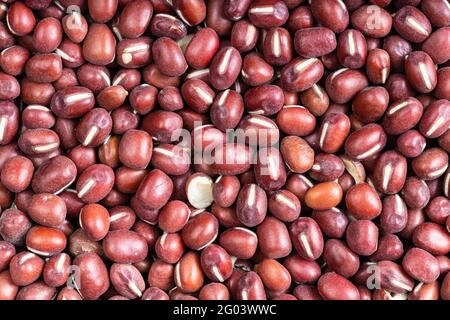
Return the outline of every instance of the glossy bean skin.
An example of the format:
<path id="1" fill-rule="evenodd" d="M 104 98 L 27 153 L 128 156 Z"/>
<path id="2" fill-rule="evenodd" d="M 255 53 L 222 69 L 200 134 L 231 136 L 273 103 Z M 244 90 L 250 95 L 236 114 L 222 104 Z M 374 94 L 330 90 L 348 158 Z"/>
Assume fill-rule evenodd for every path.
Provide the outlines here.
<path id="1" fill-rule="evenodd" d="M 302 137 L 306 136 L 312 133 L 314 130 L 317 122 L 315 118 L 312 113 L 302 106 L 296 105 L 292 105 L 288 106 L 284 106 L 280 111 L 277 116 L 276 120 L 277 124 L 283 132 L 289 135 L 296 135 Z"/>
<path id="2" fill-rule="evenodd" d="M 442 99 L 434 102 L 424 111 L 424 116 L 419 125 L 419 130 L 425 137 L 430 138 L 434 138 L 439 136 L 445 133 L 445 125 L 449 120 L 449 116 L 447 112 L 448 101 Z"/>
<path id="3" fill-rule="evenodd" d="M 348 138 L 345 144 L 346 153 L 352 158 L 354 158 L 357 160 L 363 160 L 368 158 L 379 152 L 385 147 L 386 141 L 387 136 L 382 127 L 376 124 L 369 124 L 352 133 Z"/>
<path id="4" fill-rule="evenodd" d="M 374 254 L 369 257 L 373 261 L 378 261 L 387 260 L 394 261 L 398 259 L 403 255 L 404 251 L 403 244 L 398 236 L 390 234 L 380 237 L 377 250 Z"/>
<path id="5" fill-rule="evenodd" d="M 57 229 L 53 228 L 38 226 L 33 226 L 28 232 L 26 238 L 26 245 L 29 250 L 43 256 L 52 256 L 61 252 L 65 249 L 67 244 L 67 240 L 65 234 L 61 231 Z"/>
<path id="6" fill-rule="evenodd" d="M 379 87 L 369 87 L 359 92 L 355 98 L 352 105 L 352 109 L 355 114 L 359 119 L 365 123 L 374 121 L 378 120 L 382 117 L 388 106 L 389 100 L 389 95 L 386 89 Z M 374 101 L 373 107 L 369 109 L 367 105 L 368 100 Z"/>
<path id="7" fill-rule="evenodd" d="M 388 11 L 376 5 L 364 5 L 359 8 L 352 13 L 351 17 L 351 21 L 355 28 L 362 32 L 364 34 L 376 38 L 380 38 L 386 36 L 391 30 L 393 20 Z"/>
<path id="8" fill-rule="evenodd" d="M 232 265 L 231 258 L 225 250 L 221 247 L 217 245 L 212 244 L 203 250 L 200 259 L 202 268 L 205 273 L 207 277 L 213 281 L 223 282 L 231 276 L 232 272 Z"/>
<path id="9" fill-rule="evenodd" d="M 103 206 L 96 204 L 90 204 L 83 207 L 80 213 L 79 220 L 81 228 L 85 230 L 87 235 L 90 239 L 94 241 L 98 241 L 102 239 L 107 235 L 110 225 L 110 217 L 108 211 Z"/>
<path id="10" fill-rule="evenodd" d="M 163 37 L 155 41 L 152 46 L 152 55 L 161 72 L 168 76 L 179 76 L 185 72 L 188 66 L 185 60 L 185 58 L 176 42 L 169 38 Z M 175 60 L 171 61 L 165 60 L 165 58 L 169 52 L 173 54 Z"/>
<path id="11" fill-rule="evenodd" d="M 378 228 L 374 223 L 369 220 L 358 220 L 350 223 L 346 231 L 346 238 L 348 246 L 356 253 L 364 256 L 368 256 L 372 254 L 377 251 L 378 245 L 378 236 L 379 232 Z"/>
<path id="12" fill-rule="evenodd" d="M 437 259 L 423 249 L 416 248 L 412 248 L 406 252 L 402 262 L 402 266 L 409 275 L 418 280 L 425 283 L 430 283 L 434 281 L 438 278 L 440 273 L 439 266 Z M 426 267 L 423 266 L 426 265 Z"/>
<path id="13" fill-rule="evenodd" d="M 224 90 L 230 87 L 238 77 L 241 67 L 242 63 L 242 59 L 239 53 L 235 48 L 231 47 L 225 47 L 218 51 L 212 61 L 210 66 L 211 82 L 212 86 L 218 90 Z"/>
<path id="14" fill-rule="evenodd" d="M 429 37 L 424 43 L 422 47 L 424 51 L 430 55 L 434 62 L 438 64 L 447 62 L 449 58 L 448 54 L 441 52 L 433 50 L 438 47 L 448 47 L 448 36 L 449 30 L 448 26 L 443 28 L 438 29 L 433 33 Z"/>
<path id="15" fill-rule="evenodd" d="M 246 172 L 250 168 L 251 156 L 249 148 L 245 145 L 241 144 L 231 143 L 230 144 L 224 143 L 223 145 L 219 145 L 219 148 L 216 147 L 212 152 L 212 163 L 211 168 L 213 172 L 217 174 L 228 175 L 240 174 Z M 232 160 L 227 162 L 225 159 L 230 159 Z"/>
<path id="16" fill-rule="evenodd" d="M 129 299 L 134 299 L 142 297 L 145 288 L 145 284 L 144 280 L 142 276 L 139 272 L 137 268 L 131 265 L 121 264 L 116 263 L 111 267 L 110 272 L 110 276 L 111 282 L 117 292 Z"/>
<path id="17" fill-rule="evenodd" d="M 324 70 L 323 64 L 316 58 L 305 59 L 301 58 L 297 58 L 293 60 L 282 69 L 281 76 L 281 81 L 282 87 L 288 91 L 295 92 L 300 92 L 310 88 L 313 85 L 322 77 Z"/>
<path id="18" fill-rule="evenodd" d="M 257 232 L 259 243 L 259 247 L 262 253 L 265 257 L 276 259 L 288 256 L 292 249 L 292 246 L 289 239 L 289 235 L 288 230 L 281 221 L 271 217 L 267 217 L 262 224 L 257 227 Z"/>
<path id="19" fill-rule="evenodd" d="M 279 112 L 283 106 L 284 98 L 282 90 L 278 86 L 268 85 L 264 85 L 251 89 L 247 91 L 244 97 L 244 101 L 246 109 L 249 113 L 254 113 L 269 116 L 273 115 Z"/>
<path id="20" fill-rule="evenodd" d="M 47 54 L 42 54 L 34 56 L 26 63 L 25 68 L 25 72 L 28 78 L 32 81 L 40 83 L 49 83 L 58 80 L 62 73 L 62 61 L 59 55 L 52 53 Z"/>
<path id="21" fill-rule="evenodd" d="M 291 277 L 289 273 L 285 267 L 281 264 L 275 260 L 271 259 L 265 259 L 257 265 L 256 270 L 265 286 L 274 291 L 285 291 L 289 286 L 291 282 Z"/>
<path id="22" fill-rule="evenodd" d="M 49 17 L 45 18 L 38 22 L 34 30 L 33 39 L 35 43 L 35 48 L 40 52 L 44 53 L 48 53 L 54 51 L 58 47 L 62 40 L 63 32 L 61 24 L 56 18 Z"/>
<path id="23" fill-rule="evenodd" d="M 302 138 L 293 136 L 286 136 L 281 142 L 280 150 L 288 168 L 293 172 L 299 173 L 303 173 L 309 170 L 313 166 L 314 160 L 314 151 Z"/>
<path id="24" fill-rule="evenodd" d="M 324 89 L 319 85 L 315 84 L 309 89 L 305 91 L 300 94 L 300 100 L 314 115 L 319 116 L 323 115 L 328 109 L 330 102 L 329 96 Z M 289 102 L 285 102 L 285 104 L 292 104 Z M 294 97 L 295 99 L 295 94 Z"/>
<path id="25" fill-rule="evenodd" d="M 329 237 L 334 238 L 342 238 L 348 225 L 349 221 L 346 215 L 336 208 L 326 210 L 318 211 L 313 211 L 312 217 L 319 225 L 324 234 Z"/>
<path id="26" fill-rule="evenodd" d="M 414 158 L 420 155 L 424 150 L 426 146 L 426 141 L 424 137 L 416 130 L 408 130 L 398 137 L 397 141 L 397 145 L 399 152 L 405 156 L 410 158 Z"/>
<path id="27" fill-rule="evenodd" d="M 336 33 L 342 32 L 347 26 L 349 22 L 349 14 L 347 9 L 345 5 L 341 2 L 337 1 L 328 0 L 323 2 L 321 1 L 311 1 L 311 10 L 313 15 L 322 25 L 331 29 Z M 332 14 L 336 16 L 339 23 L 337 23 L 331 18 Z"/>
<path id="28" fill-rule="evenodd" d="M 337 55 L 339 60 L 343 66 L 353 69 L 358 69 L 364 65 L 367 57 L 367 43 L 365 38 L 360 31 L 356 30 L 349 29 L 340 34 L 337 46 Z"/>
<path id="29" fill-rule="evenodd" d="M 238 196 L 237 203 L 237 215 L 239 220 L 245 225 L 249 227 L 255 226 L 261 223 L 264 219 L 266 215 L 267 211 L 267 197 L 263 189 L 255 184 L 248 184 L 241 190 Z"/>
<path id="30" fill-rule="evenodd" d="M 373 174 L 374 178 L 374 182 L 378 190 L 386 194 L 393 194 L 397 193 L 402 189 L 404 185 L 406 180 L 407 168 L 406 159 L 397 153 L 388 151 L 382 154 L 377 161 Z M 396 172 L 393 174 L 389 172 Z"/>
<path id="31" fill-rule="evenodd" d="M 336 206 L 340 203 L 342 199 L 343 193 L 342 189 L 338 183 L 334 182 L 323 182 L 314 186 L 307 191 L 305 195 L 305 203 L 311 208 L 317 210 L 324 210 L 329 209 Z"/>
<path id="32" fill-rule="evenodd" d="M 101 164 L 94 164 L 83 171 L 78 180 L 76 186 L 79 198 L 88 203 L 93 203 L 99 201 L 107 196 L 112 189 L 114 182 L 114 174 L 111 168 L 105 165 Z"/>
<path id="33" fill-rule="evenodd" d="M 377 48 L 369 51 L 367 57 L 366 72 L 370 81 L 376 84 L 384 84 L 389 76 L 391 69 L 391 58 L 388 52 L 382 49 Z"/>
<path id="34" fill-rule="evenodd" d="M 26 236 L 29 230 L 32 226 L 32 223 L 28 217 L 25 213 L 19 210 L 10 208 L 4 211 L 0 217 L 0 234 L 4 240 L 9 242 L 15 245 L 21 245 L 25 244 Z"/>
<path id="35" fill-rule="evenodd" d="M 280 1 L 272 1 L 260 0 L 255 3 L 250 4 L 248 11 L 250 21 L 258 27 L 264 27 L 266 28 L 280 26 L 284 24 L 287 20 L 288 16 L 288 9 L 284 2 Z M 264 14 L 264 7 L 268 7 L 272 10 L 269 14 Z"/>
<path id="36" fill-rule="evenodd" d="M 16 156 L 6 161 L 1 171 L 1 179 L 3 186 L 13 192 L 20 192 L 25 190 L 30 184 L 31 180 L 34 170 L 32 162 L 28 159 L 22 156 Z"/>
<path id="37" fill-rule="evenodd" d="M 119 150 L 119 157 L 122 163 L 128 167 L 135 169 L 145 169 L 149 163 L 151 159 L 152 153 L 148 151 L 152 149 L 153 143 L 149 134 L 144 131 L 132 130 L 127 131 L 120 141 Z M 130 153 L 130 150 L 133 150 L 133 153 Z"/>
<path id="38" fill-rule="evenodd" d="M 177 139 L 177 130 L 181 129 L 183 122 L 181 116 L 173 112 L 167 111 L 155 111 L 157 112 L 150 113 L 144 117 L 142 125 L 142 129 L 147 132 L 156 140 L 162 143 L 169 143 Z"/>
<path id="39" fill-rule="evenodd" d="M 291 192 L 287 190 L 278 190 L 272 194 L 269 198 L 268 203 L 268 208 L 271 213 L 276 217 L 281 220 L 286 222 L 290 222 L 296 219 L 300 214 L 301 208 L 301 204 L 298 198 Z"/>
<path id="40" fill-rule="evenodd" d="M 148 250 L 148 246 L 143 236 L 135 232 L 127 230 L 110 231 L 103 242 L 103 248 L 105 255 L 115 262 L 120 263 L 132 263 L 142 261 L 147 255 Z"/>
<path id="41" fill-rule="evenodd" d="M 136 192 L 136 196 L 138 201 L 142 201 L 143 205 L 150 208 L 159 208 L 163 206 L 168 200 L 173 189 L 173 184 L 169 177 L 159 169 L 155 169 L 147 174 L 140 184 Z M 148 197 L 151 193 L 152 197 Z"/>
<path id="42" fill-rule="evenodd" d="M 183 38 L 187 33 L 186 26 L 180 20 L 175 17 L 169 15 L 163 14 L 157 14 L 152 20 L 150 26 L 152 33 L 158 36 L 166 36 L 170 37 L 175 40 L 179 40 Z"/>
<path id="43" fill-rule="evenodd" d="M 84 87 L 79 87 L 75 86 L 58 91 L 52 98 L 51 103 L 51 108 L 54 113 L 58 116 L 64 118 L 75 118 L 85 114 L 94 107 L 95 100 L 91 90 Z"/>
<path id="44" fill-rule="evenodd" d="M 287 30 L 283 28 L 278 27 L 272 28 L 265 34 L 262 46 L 263 46 L 263 55 L 266 61 L 276 66 L 282 66 L 286 64 L 292 60 L 293 56 L 293 47 L 291 37 Z"/>
<path id="45" fill-rule="evenodd" d="M 18 108 L 14 103 L 5 101 L 0 103 L 1 109 L 1 118 L 3 119 L 1 139 L 0 140 L 1 145 L 6 145 L 10 143 L 17 132 L 19 123 L 18 124 L 19 119 L 18 112 L 17 114 Z"/>
<path id="46" fill-rule="evenodd" d="M 185 244 L 190 248 L 194 250 L 200 250 L 204 248 L 214 241 L 218 235 L 218 221 L 212 214 L 207 212 L 203 212 L 189 220 L 183 229 L 181 235 Z"/>
<path id="47" fill-rule="evenodd" d="M 368 80 L 365 75 L 358 71 L 348 69 L 344 68 L 337 71 L 329 75 L 326 81 L 326 89 L 330 97 L 334 102 L 339 103 L 346 103 L 350 101 L 358 92 L 368 86 Z"/>
<path id="48" fill-rule="evenodd" d="M 443 0 L 241 0 L 58 0 L 9 0 L 0 6 L 0 272 L 0 298 L 22 300 L 130 300 L 372 300 L 432 300 L 449 298 L 449 201 L 450 179 L 448 154 L 450 150 L 449 33 L 450 9 Z"/>
<path id="49" fill-rule="evenodd" d="M 396 195 L 391 195 L 383 198 L 383 208 L 382 212 L 380 216 L 380 224 L 383 230 L 389 233 L 396 233 L 401 231 L 405 228 L 407 221 L 407 209 L 406 205 L 400 196 Z"/>
<path id="50" fill-rule="evenodd" d="M 405 182 L 405 184 L 402 190 L 402 195 L 403 199 L 410 208 L 421 209 L 425 207 L 428 203 L 430 199 L 430 191 L 428 187 L 424 181 L 416 177 L 409 177 Z"/>
<path id="51" fill-rule="evenodd" d="M 398 13 L 393 20 L 393 26 L 397 31 L 401 35 L 406 39 L 412 42 L 422 42 L 428 37 L 431 32 L 431 27 L 430 23 L 425 15 L 419 10 L 414 7 L 410 6 L 406 6 L 398 11 Z"/>
<path id="52" fill-rule="evenodd" d="M 333 272 L 324 274 L 319 280 L 318 285 L 319 292 L 322 297 L 326 300 L 359 300 L 360 296 L 357 288 L 349 281 L 343 277 Z"/>
<path id="53" fill-rule="evenodd" d="M 191 251 L 185 254 L 175 267 L 175 282 L 182 292 L 188 293 L 197 291 L 203 284 L 204 278 L 201 268 L 201 264 L 200 259 L 197 253 Z"/>
<path id="54" fill-rule="evenodd" d="M 2 289 L 2 294 L 1 292 L 0 298 L 3 300 L 14 300 L 16 296 L 19 289 L 19 287 L 13 283 L 10 276 L 9 271 L 5 271 L 1 273 L 0 274 L 0 285 Z"/>
<path id="55" fill-rule="evenodd" d="M 246 19 L 241 20 L 236 22 L 234 26 L 232 27 L 230 36 L 231 40 L 231 44 L 240 52 L 246 52 L 252 49 L 256 46 L 258 39 L 259 33 L 259 29 L 255 27 L 256 26 Z"/>
<path id="56" fill-rule="evenodd" d="M 205 28 L 196 33 L 189 43 L 186 49 L 185 54 L 186 60 L 190 66 L 196 69 L 202 69 L 208 66 L 217 52 L 219 48 L 219 39 L 217 33 L 213 29 L 209 28 Z M 206 42 L 208 46 L 205 49 L 204 42 Z"/>
<path id="57" fill-rule="evenodd" d="M 30 252 L 25 251 L 18 254 L 11 259 L 10 268 L 10 273 L 11 279 L 16 285 L 21 286 L 26 286 L 31 284 L 37 280 L 41 276 L 44 266 L 44 260 L 36 255 Z"/>
<path id="58" fill-rule="evenodd" d="M 65 202 L 58 196 L 52 194 L 46 193 L 40 193 L 32 196 L 28 205 L 27 209 L 28 213 L 32 219 L 41 225 L 52 227 L 56 227 L 61 225 L 64 221 L 66 217 L 67 209 Z"/>
<path id="59" fill-rule="evenodd" d="M 229 229 L 225 232 L 221 234 L 219 241 L 222 246 L 232 255 L 242 259 L 247 259 L 253 256 L 257 248 L 258 240 L 257 234 L 248 229 L 240 227 L 237 227 Z"/>
<path id="60" fill-rule="evenodd" d="M 112 62 L 115 57 L 116 41 L 109 27 L 104 24 L 93 24 L 89 29 L 85 39 L 83 43 L 83 54 L 86 60 L 93 64 L 100 65 L 106 65 Z"/>
<path id="61" fill-rule="evenodd" d="M 426 53 L 421 51 L 413 51 L 407 58 L 405 62 L 405 69 L 407 77 L 410 81 L 412 86 L 418 91 L 422 93 L 427 93 L 433 91 L 437 84 L 437 74 L 434 63 L 430 56 Z M 422 70 L 417 70 L 414 66 L 414 64 L 419 65 L 420 63 Z"/>
<path id="62" fill-rule="evenodd" d="M 30 55 L 27 49 L 20 46 L 14 46 L 6 49 L 2 51 L 2 56 L 0 59 L 0 65 L 3 71 L 12 76 L 17 76 L 23 73 L 24 71 L 26 61 L 29 59 Z"/>
<path id="63" fill-rule="evenodd" d="M 271 191 L 280 189 L 284 185 L 286 181 L 286 173 L 282 159 L 281 153 L 277 149 L 273 148 L 267 148 L 259 151 L 256 165 L 255 166 L 255 177 L 257 184 L 267 191 Z"/>
<path id="64" fill-rule="evenodd" d="M 433 26 L 441 27 L 446 25 L 449 20 L 449 11 L 446 7 L 444 2 L 440 1 L 424 1 L 421 5 L 421 9 L 423 13 L 427 16 Z"/>
<path id="65" fill-rule="evenodd" d="M 240 187 L 240 182 L 236 177 L 232 176 L 221 176 L 215 183 L 213 189 L 213 196 L 216 203 L 222 207 L 229 207 L 236 201 Z"/>
<path id="66" fill-rule="evenodd" d="M 84 299 L 94 300 L 101 296 L 108 289 L 110 282 L 107 269 L 105 265 L 101 259 L 97 254 L 93 253 L 86 253 L 77 256 L 74 260 L 73 264 L 79 268 L 79 288 L 80 292 Z"/>
<path id="67" fill-rule="evenodd" d="M 56 296 L 56 292 L 55 288 L 52 288 L 46 285 L 42 281 L 38 281 L 30 285 L 22 288 L 21 289 L 16 296 L 16 300 L 52 300 Z"/>
<path id="68" fill-rule="evenodd" d="M 428 149 L 418 157 L 414 159 L 412 163 L 412 167 L 417 176 L 425 180 L 432 180 L 441 176 L 449 165 L 445 163 L 448 156 L 442 149 L 438 148 L 431 148 Z M 429 161 L 433 158 L 433 161 L 426 163 L 425 162 Z"/>
<path id="69" fill-rule="evenodd" d="M 78 140 L 83 145 L 87 147 L 96 147 L 104 143 L 109 135 L 112 129 L 112 120 L 109 114 L 104 109 L 96 108 L 87 113 L 80 121 L 77 127 L 77 131 L 76 136 Z"/>
<path id="70" fill-rule="evenodd" d="M 312 261 L 317 259 L 323 252 L 324 242 L 322 233 L 317 223 L 313 219 L 306 217 L 299 217 L 290 227 L 290 233 L 293 244 L 299 255 L 303 258 Z"/>
<path id="71" fill-rule="evenodd" d="M 445 229 L 439 225 L 431 222 L 425 222 L 420 225 L 414 230 L 413 235 L 413 241 L 416 246 L 425 250 L 432 254 L 439 255 L 443 254 L 448 253 L 449 249 L 449 240 L 448 234 L 445 233 Z M 435 239 L 439 239 L 441 242 L 434 242 L 430 241 L 431 237 Z"/>
<path id="72" fill-rule="evenodd" d="M 128 38 L 136 38 L 140 36 L 147 28 L 150 22 L 150 20 L 153 14 L 153 8 L 152 4 L 148 1 L 141 1 L 143 0 L 132 3 L 128 3 L 123 9 L 120 15 L 119 24 L 118 28 L 122 36 Z"/>
<path id="73" fill-rule="evenodd" d="M 330 113 L 325 115 L 321 126 L 319 130 L 319 146 L 321 150 L 328 153 L 332 153 L 340 149 L 344 144 L 346 139 L 350 133 L 350 129 L 351 123 L 349 119 L 346 115 L 339 113 Z"/>
<path id="74" fill-rule="evenodd" d="M 261 278 L 256 273 L 251 271 L 246 273 L 238 280 L 237 285 L 237 289 L 236 287 L 237 292 L 236 296 L 237 300 L 266 300 L 267 298 Z"/>
<path id="75" fill-rule="evenodd" d="M 12 32 L 20 36 L 26 35 L 32 31 L 36 23 L 36 19 L 31 9 L 26 6 L 23 2 L 19 2 L 12 5 L 9 10 L 7 16 L 9 28 L 10 28 Z"/>
<path id="76" fill-rule="evenodd" d="M 359 268 L 359 259 L 356 254 L 351 251 L 346 245 L 338 240 L 330 239 L 325 243 L 323 257 L 328 266 L 333 270 L 339 274 L 347 278 L 355 274 Z"/>
<path id="77" fill-rule="evenodd" d="M 15 248 L 12 244 L 5 241 L 1 241 L 0 244 L 0 250 L 2 254 L 2 257 L 0 261 L 0 269 L 2 272 L 7 269 L 9 265 L 11 260 L 15 254 L 16 252 Z"/>

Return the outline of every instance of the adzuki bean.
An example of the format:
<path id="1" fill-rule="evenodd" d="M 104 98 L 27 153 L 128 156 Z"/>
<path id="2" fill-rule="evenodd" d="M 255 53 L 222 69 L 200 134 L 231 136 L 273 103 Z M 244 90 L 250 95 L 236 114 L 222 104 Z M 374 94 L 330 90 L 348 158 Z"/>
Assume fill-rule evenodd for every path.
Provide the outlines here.
<path id="1" fill-rule="evenodd" d="M 18 0 L 0 2 L 0 22 L 0 300 L 107 300 L 232 300 L 368 300 L 373 299 L 450 300 L 450 168 L 450 8 L 446 0 L 89 0 Z"/>

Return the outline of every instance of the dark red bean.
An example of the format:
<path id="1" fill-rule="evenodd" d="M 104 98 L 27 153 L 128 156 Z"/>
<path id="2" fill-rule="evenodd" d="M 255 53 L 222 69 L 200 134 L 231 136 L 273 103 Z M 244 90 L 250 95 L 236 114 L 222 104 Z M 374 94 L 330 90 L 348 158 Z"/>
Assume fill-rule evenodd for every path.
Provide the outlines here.
<path id="1" fill-rule="evenodd" d="M 153 14 L 153 7 L 151 2 L 146 0 L 130 1 L 123 9 L 120 15 L 118 28 L 121 35 L 126 38 L 136 38 L 143 34 L 147 28 L 149 24 Z"/>
<path id="2" fill-rule="evenodd" d="M 7 14 L 7 18 L 8 26 L 12 33 L 18 36 L 22 36 L 28 34 L 33 31 L 36 23 L 36 19 L 33 13 L 33 11 L 22 2 L 17 2 L 12 4 L 9 9 Z"/>
<path id="3" fill-rule="evenodd" d="M 219 48 L 219 39 L 217 33 L 213 29 L 209 28 L 205 28 L 199 30 L 193 37 L 190 41 L 186 48 L 185 53 L 186 60 L 190 66 L 196 69 L 202 69 L 207 67 L 210 63 L 214 57 Z"/>
<path id="4" fill-rule="evenodd" d="M 439 277 L 440 273 L 438 260 L 425 250 L 418 248 L 413 248 L 407 251 L 402 261 L 402 265 L 405 271 L 412 277 L 421 282 L 430 283 L 434 281 Z"/>
<path id="5" fill-rule="evenodd" d="M 335 34 L 330 29 L 323 27 L 316 27 L 312 28 L 307 28 L 298 30 L 295 34 L 294 45 L 295 43 L 295 48 L 298 54 L 306 58 L 310 58 L 323 56 L 330 53 L 335 50 L 337 46 L 337 42 Z"/>
<path id="6" fill-rule="evenodd" d="M 0 132 L 0 299 L 35 300 L 125 300 L 132 299 L 153 300 L 330 300 L 334 299 L 375 300 L 433 300 L 449 298 L 450 238 L 449 166 L 450 136 L 449 7 L 444 0 L 207 0 L 58 0 L 8 0 L 0 8 Z"/>
<path id="7" fill-rule="evenodd" d="M 289 16 L 288 9 L 286 5 L 283 1 L 275 0 L 258 0 L 251 3 L 248 10 L 248 15 L 250 20 L 256 27 L 265 28 L 275 27 L 283 25 L 287 20 Z"/>
<path id="8" fill-rule="evenodd" d="M 224 47 L 216 54 L 211 63 L 210 68 L 210 79 L 212 86 L 218 90 L 224 90 L 230 87 L 236 80 L 240 72 L 242 63 L 242 59 L 239 53 L 235 48 L 231 47 Z"/>
<path id="9" fill-rule="evenodd" d="M 398 11 L 393 20 L 393 26 L 398 33 L 404 38 L 409 41 L 419 43 L 425 40 L 431 33 L 431 25 L 429 21 L 425 15 L 418 9 L 412 6 L 405 6 Z"/>
<path id="10" fill-rule="evenodd" d="M 348 280 L 334 272 L 330 272 L 325 274 L 319 279 L 318 284 L 318 289 L 321 296 L 326 300 L 359 300 L 360 298 L 359 292 L 356 286 L 354 285 Z"/>
<path id="11" fill-rule="evenodd" d="M 117 230 L 115 231 L 110 231 L 105 238 L 103 242 L 103 249 L 106 256 L 111 260 L 117 263 L 135 263 L 144 260 L 148 252 L 148 245 L 143 236 L 135 232 L 127 230 Z"/>
<path id="12" fill-rule="evenodd" d="M 350 223 L 347 229 L 346 234 L 346 238 L 348 246 L 356 253 L 363 256 L 368 256 L 372 254 L 377 251 L 378 245 L 378 235 L 379 233 L 378 228 L 372 221 L 366 220 L 358 220 Z"/>
<path id="13" fill-rule="evenodd" d="M 415 51 L 408 55 L 405 61 L 405 71 L 408 79 L 411 85 L 418 91 L 422 93 L 428 93 L 434 90 L 437 84 L 437 73 L 435 65 L 431 57 L 426 53 L 422 51 Z"/>
<path id="14" fill-rule="evenodd" d="M 89 30 L 83 43 L 83 55 L 86 60 L 91 63 L 97 65 L 106 65 L 110 63 L 114 60 L 116 51 L 116 41 L 112 32 L 108 26 L 104 24 L 94 24 L 89 27 Z"/>
<path id="15" fill-rule="evenodd" d="M 74 281 L 83 298 L 90 300 L 95 300 L 105 293 L 109 287 L 110 283 L 107 269 L 104 263 L 96 253 L 84 253 L 76 257 L 73 262 L 75 266 L 79 268 L 78 271 L 79 280 L 75 278 Z M 75 282 L 79 281 L 79 284 Z"/>
<path id="16" fill-rule="evenodd" d="M 283 89 L 293 92 L 299 92 L 304 91 L 308 89 L 318 82 L 322 78 L 324 71 L 324 67 L 320 60 L 316 58 L 305 59 L 301 58 L 296 58 L 289 63 L 282 69 L 281 74 L 281 82 Z"/>
<path id="17" fill-rule="evenodd" d="M 311 2 L 311 11 L 313 15 L 320 23 L 322 25 L 331 29 L 334 33 L 339 33 L 345 30 L 349 23 L 349 14 L 347 8 L 343 2 L 335 0 L 331 0 L 319 1 L 315 0 Z"/>
<path id="18" fill-rule="evenodd" d="M 184 56 L 181 49 L 175 41 L 167 37 L 163 37 L 155 41 L 152 46 L 152 55 L 155 62 L 161 72 L 166 75 L 171 77 L 175 76 L 179 76 L 183 74 L 188 67 Z M 170 54 L 170 61 L 168 58 Z"/>

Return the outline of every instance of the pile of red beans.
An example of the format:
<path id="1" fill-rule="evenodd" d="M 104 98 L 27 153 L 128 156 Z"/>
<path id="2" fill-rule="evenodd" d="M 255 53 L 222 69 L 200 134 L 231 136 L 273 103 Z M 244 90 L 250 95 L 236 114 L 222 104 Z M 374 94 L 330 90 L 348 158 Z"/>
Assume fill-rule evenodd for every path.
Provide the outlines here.
<path id="1" fill-rule="evenodd" d="M 3 0 L 0 13 L 0 299 L 138 299 L 331 300 L 450 299 L 450 168 L 450 4 L 445 0 Z M 267 139 L 236 141 L 226 135 L 231 129 L 249 135 L 263 133 Z M 194 161 L 197 154 L 211 148 L 211 161 Z M 193 145 L 175 134 L 183 129 L 192 135 Z"/>

